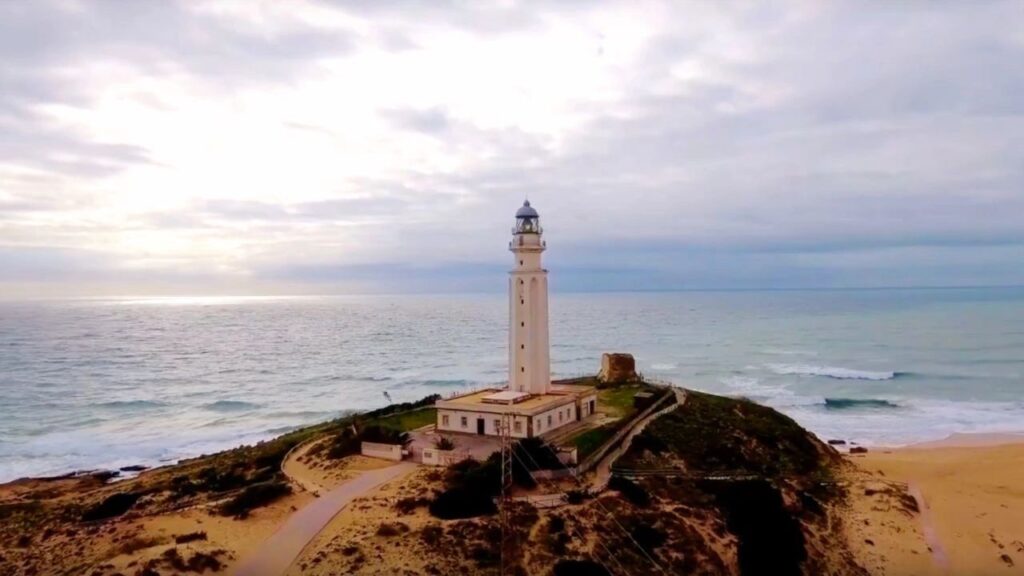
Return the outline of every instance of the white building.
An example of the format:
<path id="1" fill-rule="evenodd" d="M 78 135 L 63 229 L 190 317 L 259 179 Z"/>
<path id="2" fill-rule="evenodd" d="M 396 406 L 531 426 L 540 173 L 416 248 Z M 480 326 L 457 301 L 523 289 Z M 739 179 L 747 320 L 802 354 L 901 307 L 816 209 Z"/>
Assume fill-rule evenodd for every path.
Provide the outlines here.
<path id="1" fill-rule="evenodd" d="M 589 386 L 552 384 L 550 374 L 547 271 L 542 266 L 541 256 L 546 248 L 537 212 L 527 200 L 517 212 L 509 248 L 514 256 L 513 269 L 509 272 L 509 384 L 504 388 L 488 389 L 437 401 L 437 431 L 489 435 L 500 435 L 502 418 L 507 415 L 510 421 L 511 435 L 517 437 L 540 436 L 588 416 L 596 410 L 596 390 Z"/>

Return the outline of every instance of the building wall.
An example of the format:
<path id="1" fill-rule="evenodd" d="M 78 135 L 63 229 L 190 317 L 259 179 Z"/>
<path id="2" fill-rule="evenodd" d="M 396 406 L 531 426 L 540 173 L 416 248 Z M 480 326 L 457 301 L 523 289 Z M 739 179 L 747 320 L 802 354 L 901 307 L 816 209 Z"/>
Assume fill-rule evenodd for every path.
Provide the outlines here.
<path id="1" fill-rule="evenodd" d="M 541 435 L 576 421 L 576 402 L 571 402 L 532 416 L 516 415 L 512 417 L 512 436 L 518 438 Z M 477 418 L 483 418 L 485 423 L 483 435 L 494 436 L 500 435 L 500 426 L 501 415 L 489 413 L 460 410 L 438 409 L 436 430 L 440 432 L 454 432 L 470 434 L 477 434 Z M 465 427 L 461 424 L 465 417 Z"/>
<path id="2" fill-rule="evenodd" d="M 501 414 L 460 410 L 438 409 L 436 429 L 440 432 L 454 432 L 470 434 L 477 434 L 477 419 L 482 418 L 485 424 L 484 429 L 484 435 L 493 436 L 500 435 L 500 427 Z M 513 415 L 511 436 L 519 438 L 528 437 L 528 417 L 520 415 Z M 462 418 L 466 418 L 466 426 L 462 425 Z M 447 416 L 447 425 L 444 421 Z"/>
<path id="3" fill-rule="evenodd" d="M 448 466 L 464 460 L 469 457 L 469 453 L 465 451 L 455 450 L 442 450 L 435 448 L 424 448 L 422 452 L 422 463 L 435 466 Z"/>
<path id="4" fill-rule="evenodd" d="M 367 442 L 361 442 L 361 454 L 366 456 L 391 460 L 398 461 L 402 461 L 402 445 L 396 445 Z"/>
<path id="5" fill-rule="evenodd" d="M 533 435 L 538 436 L 546 433 L 576 421 L 576 402 L 572 402 L 538 414 L 532 417 L 533 423 Z"/>

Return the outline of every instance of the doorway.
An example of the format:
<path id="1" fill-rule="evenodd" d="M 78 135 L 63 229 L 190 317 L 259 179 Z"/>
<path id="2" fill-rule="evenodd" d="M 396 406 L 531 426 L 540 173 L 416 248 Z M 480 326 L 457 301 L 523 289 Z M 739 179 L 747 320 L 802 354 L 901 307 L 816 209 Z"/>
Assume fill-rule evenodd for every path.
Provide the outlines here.
<path id="1" fill-rule="evenodd" d="M 485 434 L 485 420 L 481 418 L 477 418 L 477 434 L 481 435 Z"/>

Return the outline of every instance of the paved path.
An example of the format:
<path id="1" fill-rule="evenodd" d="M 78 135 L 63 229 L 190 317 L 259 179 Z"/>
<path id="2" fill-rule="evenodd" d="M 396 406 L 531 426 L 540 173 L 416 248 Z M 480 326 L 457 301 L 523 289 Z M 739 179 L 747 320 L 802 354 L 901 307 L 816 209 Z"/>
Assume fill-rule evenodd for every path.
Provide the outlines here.
<path id="1" fill-rule="evenodd" d="M 676 397 L 676 402 L 671 404 L 652 413 L 635 425 L 618 446 L 604 457 L 595 468 L 594 478 L 590 487 L 590 492 L 595 494 L 603 491 L 606 487 L 611 475 L 611 465 L 628 450 L 634 437 L 644 430 L 647 424 L 664 414 L 672 411 L 682 406 L 685 402 L 686 394 L 683 389 L 676 387 L 671 387 Z"/>
<path id="2" fill-rule="evenodd" d="M 292 515 L 271 537 L 267 539 L 253 555 L 243 561 L 232 573 L 236 576 L 282 576 L 304 549 L 343 508 L 356 498 L 362 496 L 389 481 L 407 473 L 415 468 L 417 464 L 404 462 L 389 467 L 368 471 L 332 490 Z"/>

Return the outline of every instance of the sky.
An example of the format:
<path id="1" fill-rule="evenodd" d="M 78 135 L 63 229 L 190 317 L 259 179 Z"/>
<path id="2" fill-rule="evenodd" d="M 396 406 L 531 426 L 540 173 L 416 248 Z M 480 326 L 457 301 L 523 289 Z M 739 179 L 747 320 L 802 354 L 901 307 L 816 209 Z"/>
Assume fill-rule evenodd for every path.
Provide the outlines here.
<path id="1" fill-rule="evenodd" d="M 512 260 L 506 248 L 515 211 L 527 196 L 542 215 L 554 291 L 1024 285 L 1024 7 L 1018 2 L 541 2 L 109 1 L 0 2 L 0 296 L 151 294 L 248 294 L 502 291 Z"/>

